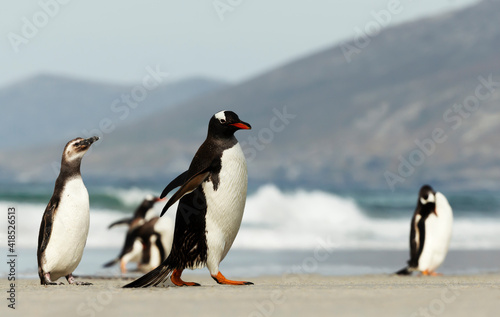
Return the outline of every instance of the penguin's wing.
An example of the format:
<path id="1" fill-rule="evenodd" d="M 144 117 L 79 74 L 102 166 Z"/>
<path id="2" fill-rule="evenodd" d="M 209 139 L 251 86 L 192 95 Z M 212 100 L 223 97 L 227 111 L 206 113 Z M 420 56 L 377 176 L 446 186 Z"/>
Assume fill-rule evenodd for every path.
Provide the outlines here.
<path id="1" fill-rule="evenodd" d="M 37 255 L 39 262 L 40 266 L 40 257 L 45 250 L 48 244 L 52 230 L 53 221 L 55 212 L 59 204 L 59 199 L 52 197 L 47 206 L 44 212 L 41 223 L 40 228 L 38 240 L 38 246 Z"/>
<path id="2" fill-rule="evenodd" d="M 168 184 L 162 192 L 160 196 L 161 200 L 162 199 L 172 190 L 177 187 L 181 186 L 186 182 L 187 176 L 187 175 L 189 171 L 185 171 Z"/>
<path id="3" fill-rule="evenodd" d="M 207 179 L 210 174 L 210 167 L 208 167 L 197 173 L 185 182 L 177 192 L 172 196 L 163 209 L 160 215 L 160 218 L 167 211 L 169 207 L 173 205 L 176 201 L 182 198 L 183 196 L 192 192 L 197 188 Z"/>
<path id="4" fill-rule="evenodd" d="M 410 234 L 410 259 L 408 262 L 409 267 L 417 267 L 418 265 L 419 250 L 420 248 L 419 230 L 417 226 L 418 225 L 418 221 L 421 216 L 419 214 L 415 214 L 413 218 L 412 218 Z"/>
<path id="5" fill-rule="evenodd" d="M 114 222 L 108 226 L 108 229 L 110 229 L 115 226 L 125 224 L 130 224 L 130 222 L 134 219 L 130 218 L 125 218 Z"/>
<path id="6" fill-rule="evenodd" d="M 161 237 L 161 234 L 157 233 L 156 234 L 157 238 L 155 243 L 158 249 L 160 254 L 160 258 L 163 263 L 164 258 L 165 260 L 167 256 L 165 249 L 165 248 L 163 245 Z"/>
<path id="7" fill-rule="evenodd" d="M 145 241 L 143 241 L 143 250 L 141 260 L 141 264 L 147 264 L 150 262 L 151 258 L 151 249 L 152 245 L 149 239 Z"/>
<path id="8" fill-rule="evenodd" d="M 425 222 L 426 218 L 421 216 L 420 214 L 416 214 L 412 222 L 411 237 L 410 243 L 411 245 L 411 257 L 408 263 L 410 267 L 414 268 L 418 267 L 418 262 L 424 247 L 425 239 Z"/>
<path id="9" fill-rule="evenodd" d="M 423 250 L 425 242 L 425 237 L 426 233 L 425 226 L 426 217 L 421 217 L 416 225 L 418 233 L 418 248 L 417 259 L 419 259 Z"/>

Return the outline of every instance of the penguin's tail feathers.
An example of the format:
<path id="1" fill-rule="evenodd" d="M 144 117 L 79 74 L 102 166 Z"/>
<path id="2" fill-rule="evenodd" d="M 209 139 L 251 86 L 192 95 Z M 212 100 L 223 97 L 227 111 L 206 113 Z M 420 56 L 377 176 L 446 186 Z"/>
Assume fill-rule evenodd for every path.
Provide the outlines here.
<path id="1" fill-rule="evenodd" d="M 125 288 L 144 288 L 149 287 L 156 286 L 164 282 L 173 273 L 174 267 L 168 263 L 170 258 L 167 258 L 163 263 L 153 270 L 134 281 L 122 287 Z"/>
<path id="2" fill-rule="evenodd" d="M 397 275 L 411 275 L 413 270 L 412 270 L 408 267 L 406 267 L 394 273 Z"/>
<path id="3" fill-rule="evenodd" d="M 104 264 L 103 267 L 107 268 L 112 266 L 116 264 L 118 261 L 119 263 L 119 260 L 121 259 L 117 258 L 115 259 L 114 259 Z"/>

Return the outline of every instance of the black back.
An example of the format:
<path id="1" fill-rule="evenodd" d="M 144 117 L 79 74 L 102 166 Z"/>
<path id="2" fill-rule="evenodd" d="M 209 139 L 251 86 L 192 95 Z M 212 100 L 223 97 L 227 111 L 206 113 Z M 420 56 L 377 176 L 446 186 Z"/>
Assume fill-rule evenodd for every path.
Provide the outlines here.
<path id="1" fill-rule="evenodd" d="M 252 129 L 249 124 L 241 121 L 235 113 L 230 111 L 224 111 L 224 118 L 217 118 L 215 114 L 210 120 L 207 137 L 196 153 L 187 171 L 183 173 L 166 186 L 160 197 L 164 197 L 174 188 L 180 186 L 182 187 L 172 196 L 163 209 L 161 216 L 179 199 L 179 204 L 176 215 L 174 234 L 171 253 L 157 268 L 138 279 L 124 286 L 124 288 L 132 288 L 153 286 L 162 283 L 171 273 L 175 269 L 193 268 L 199 264 L 206 264 L 207 256 L 206 225 L 207 201 L 202 186 L 203 182 L 211 182 L 215 191 L 219 188 L 219 174 L 222 167 L 221 158 L 223 152 L 237 144 L 234 134 L 238 129 Z"/>
<path id="2" fill-rule="evenodd" d="M 45 210 L 41 221 L 38 238 L 37 253 L 38 272 L 42 285 L 44 280 L 41 266 L 44 254 L 51 237 L 52 227 L 55 215 L 60 202 L 60 198 L 66 182 L 68 180 L 75 177 L 81 177 L 80 171 L 81 161 L 82 160 L 78 159 L 71 161 L 67 161 L 64 154 L 69 144 L 78 139 L 84 139 L 78 138 L 68 142 L 64 148 L 61 163 L 61 169 L 55 184 L 53 194 Z"/>
<path id="3" fill-rule="evenodd" d="M 411 224 L 410 239 L 410 259 L 408 262 L 409 267 L 414 268 L 418 267 L 418 259 L 419 259 L 425 244 L 425 222 L 428 217 L 435 209 L 435 203 L 430 202 L 424 205 L 421 203 L 420 198 L 427 199 L 431 193 L 435 195 L 435 191 L 428 185 L 424 185 L 420 190 L 416 208 L 413 216 Z M 420 215 L 420 219 L 416 221 L 417 215 Z M 418 233 L 418 239 L 416 238 Z"/>
<path id="4" fill-rule="evenodd" d="M 205 263 L 207 258 L 207 245 L 205 233 L 206 227 L 206 220 L 207 204 L 204 191 L 202 187 L 198 186 L 194 191 L 183 196 L 180 200 L 176 215 L 172 252 L 170 253 L 171 263 L 175 263 L 176 268 L 180 269 L 187 268 L 192 268 L 201 263 Z M 210 119 L 207 137 L 196 153 L 184 177 L 188 180 L 202 172 L 208 172 L 208 177 L 204 180 L 213 184 L 214 190 L 217 190 L 219 183 L 219 174 L 222 168 L 221 159 L 223 152 L 237 144 L 237 140 L 233 134 L 239 129 L 230 125 L 232 122 L 241 122 L 235 112 L 225 111 L 226 121 L 224 125 L 214 116 Z"/>

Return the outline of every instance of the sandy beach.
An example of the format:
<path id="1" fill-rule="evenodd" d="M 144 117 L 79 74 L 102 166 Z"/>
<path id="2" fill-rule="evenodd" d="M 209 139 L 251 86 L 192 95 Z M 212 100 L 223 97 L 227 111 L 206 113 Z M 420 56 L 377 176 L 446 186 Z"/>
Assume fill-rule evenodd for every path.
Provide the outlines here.
<path id="1" fill-rule="evenodd" d="M 491 274 L 464 276 L 415 277 L 401 277 L 384 275 L 350 276 L 337 277 L 314 275 L 301 275 L 265 276 L 251 279 L 256 285 L 242 287 L 217 285 L 210 277 L 184 274 L 185 280 L 200 282 L 202 287 L 170 287 L 139 289 L 121 289 L 130 280 L 112 279 L 85 279 L 95 284 L 91 286 L 71 286 L 67 285 L 48 287 L 40 286 L 38 280 L 18 280 L 16 287 L 16 310 L 7 308 L 8 302 L 5 298 L 0 310 L 2 316 L 143 316 L 155 313 L 169 316 L 369 316 L 497 316 L 500 309 L 500 274 Z M 8 294 L 8 282 L 3 278 L 2 285 L 3 294 Z"/>

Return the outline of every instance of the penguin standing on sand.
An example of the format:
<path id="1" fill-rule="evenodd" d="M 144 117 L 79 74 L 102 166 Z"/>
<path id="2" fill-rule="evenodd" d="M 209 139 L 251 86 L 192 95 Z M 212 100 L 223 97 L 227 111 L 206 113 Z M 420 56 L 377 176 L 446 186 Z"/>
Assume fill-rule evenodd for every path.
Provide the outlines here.
<path id="1" fill-rule="evenodd" d="M 89 228 L 89 196 L 80 173 L 81 160 L 92 144 L 100 138 L 93 137 L 87 139 L 77 138 L 68 142 L 63 150 L 60 173 L 56 181 L 53 194 L 45 210 L 41 223 L 38 240 L 37 258 L 39 279 L 42 285 L 57 285 L 56 280 L 64 276 L 69 284 L 84 285 L 92 285 L 89 283 L 76 281 L 72 274 L 80 262 L 87 239 Z"/>
<path id="2" fill-rule="evenodd" d="M 197 286 L 197 283 L 183 281 L 181 277 L 182 271 L 187 268 L 192 269 L 207 266 L 213 279 L 219 284 L 242 285 L 254 284 L 250 282 L 227 280 L 219 270 L 219 265 L 230 249 L 240 227 L 246 200 L 247 186 L 247 166 L 243 152 L 234 134 L 239 129 L 251 129 L 250 124 L 241 121 L 235 113 L 230 111 L 222 111 L 217 113 L 210 119 L 207 138 L 198 150 L 193 159 L 188 170 L 177 177 L 165 188 L 160 197 L 164 197 L 173 189 L 180 186 L 179 190 L 172 196 L 163 209 L 161 216 L 177 201 L 179 201 L 175 222 L 174 235 L 172 249 L 169 256 L 157 268 L 133 282 L 123 286 L 127 288 L 132 288 L 154 286 L 161 284 L 169 277 L 176 286 Z"/>
<path id="3" fill-rule="evenodd" d="M 141 231 L 135 230 L 147 224 L 147 215 L 153 208 L 156 202 L 163 200 L 152 195 L 147 195 L 136 209 L 132 217 L 118 220 L 109 225 L 108 230 L 119 225 L 127 225 L 128 228 L 124 245 L 121 252 L 118 257 L 104 264 L 104 267 L 110 267 L 119 262 L 120 264 L 121 273 L 124 274 L 127 272 L 126 264 L 130 262 L 137 262 L 139 270 L 144 273 L 148 272 L 153 268 L 157 267 L 165 257 L 159 255 L 165 253 L 165 248 L 162 250 L 157 247 L 158 243 L 150 243 L 149 239 L 156 239 L 155 235 L 162 237 L 172 235 L 172 230 L 165 232 L 155 231 L 153 226 L 148 225 L 147 228 L 152 229 L 147 231 L 149 235 L 148 241 L 139 238 L 138 232 L 144 232 L 143 229 Z M 167 256 L 170 251 L 171 239 L 170 239 Z M 157 256 L 149 256 L 152 254 Z"/>
<path id="4" fill-rule="evenodd" d="M 119 262 L 120 264 L 121 273 L 125 274 L 127 270 L 126 266 L 128 262 L 137 262 L 139 271 L 146 273 L 157 267 L 169 255 L 172 244 L 174 223 L 169 217 L 154 217 L 143 224 L 135 227 L 127 232 L 125 242 L 121 252 L 118 257 L 105 264 L 104 267 L 110 267 Z"/>
<path id="5" fill-rule="evenodd" d="M 444 195 L 440 192 L 436 192 L 428 185 L 424 185 L 420 190 L 416 209 L 412 218 L 410 236 L 410 259 L 407 267 L 397 272 L 398 275 L 409 275 L 414 271 L 420 271 L 424 275 L 437 276 L 436 269 L 443 263 L 448 251 L 452 231 L 453 217 L 452 209 Z"/>

